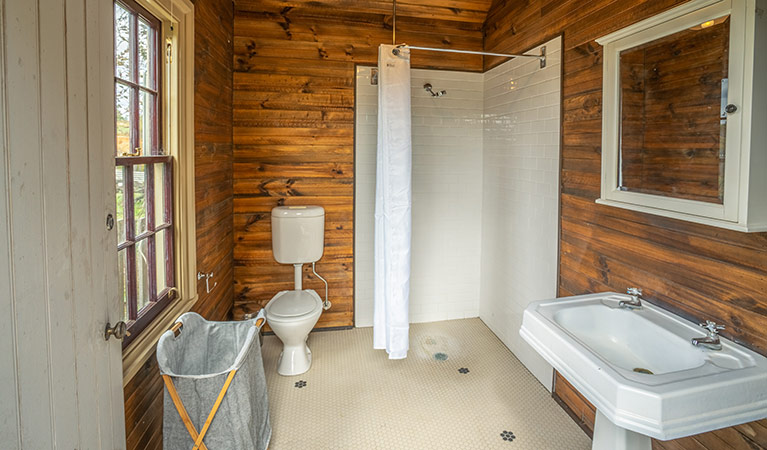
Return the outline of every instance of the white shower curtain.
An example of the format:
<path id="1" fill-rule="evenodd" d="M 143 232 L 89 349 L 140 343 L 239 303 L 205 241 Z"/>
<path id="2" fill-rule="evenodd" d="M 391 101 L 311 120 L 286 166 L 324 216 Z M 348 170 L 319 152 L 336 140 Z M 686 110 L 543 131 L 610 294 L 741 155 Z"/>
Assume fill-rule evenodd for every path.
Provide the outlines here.
<path id="1" fill-rule="evenodd" d="M 375 228 L 374 325 L 374 348 L 386 350 L 390 359 L 401 359 L 406 357 L 409 346 L 409 320 L 408 316 L 409 298 L 411 227 L 411 93 L 409 49 L 401 48 L 398 55 L 393 55 L 393 45 L 381 45 L 379 49 L 378 68 L 378 134 L 376 184 Z"/>

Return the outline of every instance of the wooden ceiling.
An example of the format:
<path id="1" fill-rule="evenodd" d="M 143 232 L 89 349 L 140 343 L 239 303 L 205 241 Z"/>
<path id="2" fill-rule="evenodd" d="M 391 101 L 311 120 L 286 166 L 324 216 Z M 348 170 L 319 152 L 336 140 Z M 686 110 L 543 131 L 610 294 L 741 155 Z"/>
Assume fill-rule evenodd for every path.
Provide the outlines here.
<path id="1" fill-rule="evenodd" d="M 240 11 L 247 11 L 261 13 L 270 13 L 283 16 L 322 17 L 348 17 L 377 15 L 384 16 L 390 21 L 392 13 L 392 0 L 387 0 L 235 0 L 236 8 Z M 445 21 L 465 23 L 466 28 L 480 30 L 484 23 L 493 0 L 397 0 L 397 20 L 403 19 L 412 23 L 413 19 L 435 21 Z"/>

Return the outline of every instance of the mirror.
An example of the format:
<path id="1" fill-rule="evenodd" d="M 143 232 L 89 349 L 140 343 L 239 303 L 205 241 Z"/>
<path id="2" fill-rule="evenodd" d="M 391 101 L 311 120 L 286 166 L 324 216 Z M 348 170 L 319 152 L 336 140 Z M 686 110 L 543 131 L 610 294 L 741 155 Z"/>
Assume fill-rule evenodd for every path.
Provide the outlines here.
<path id="1" fill-rule="evenodd" d="M 683 30 L 619 52 L 619 87 L 620 103 L 618 185 L 619 190 L 723 205 L 727 122 L 730 15 L 728 14 L 695 25 Z"/>

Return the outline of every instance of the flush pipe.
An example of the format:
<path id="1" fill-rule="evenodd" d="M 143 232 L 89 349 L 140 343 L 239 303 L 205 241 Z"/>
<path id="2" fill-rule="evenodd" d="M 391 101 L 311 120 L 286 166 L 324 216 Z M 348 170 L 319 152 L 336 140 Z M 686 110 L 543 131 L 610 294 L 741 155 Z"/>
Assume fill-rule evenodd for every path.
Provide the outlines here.
<path id="1" fill-rule="evenodd" d="M 331 306 L 331 304 L 328 299 L 328 284 L 326 280 L 316 272 L 315 268 L 315 264 L 313 261 L 312 266 L 312 270 L 315 276 L 325 283 L 325 299 L 323 303 L 323 308 L 324 310 L 328 310 Z"/>
<path id="2" fill-rule="evenodd" d="M 313 274 L 325 284 L 325 295 L 323 303 L 323 309 L 326 310 L 330 309 L 331 303 L 328 299 L 328 281 L 318 274 L 315 269 L 315 264 L 316 263 L 312 262 L 312 270 Z M 294 264 L 294 290 L 298 291 L 302 290 L 302 268 L 303 264 Z"/>
<path id="3" fill-rule="evenodd" d="M 294 290 L 298 291 L 302 290 L 302 268 L 303 264 L 294 264 L 294 286 L 295 284 Z"/>

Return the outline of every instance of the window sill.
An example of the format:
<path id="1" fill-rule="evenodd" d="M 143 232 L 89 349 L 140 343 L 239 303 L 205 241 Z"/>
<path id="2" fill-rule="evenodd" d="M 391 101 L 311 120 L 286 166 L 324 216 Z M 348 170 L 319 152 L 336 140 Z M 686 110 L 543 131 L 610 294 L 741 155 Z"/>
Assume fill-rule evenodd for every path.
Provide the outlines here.
<path id="1" fill-rule="evenodd" d="M 156 349 L 156 345 L 161 335 L 170 328 L 177 318 L 182 314 L 190 310 L 199 298 L 196 294 L 193 298 L 181 299 L 170 305 L 162 312 L 142 331 L 140 335 L 123 350 L 123 388 L 129 382 L 152 355 Z"/>

